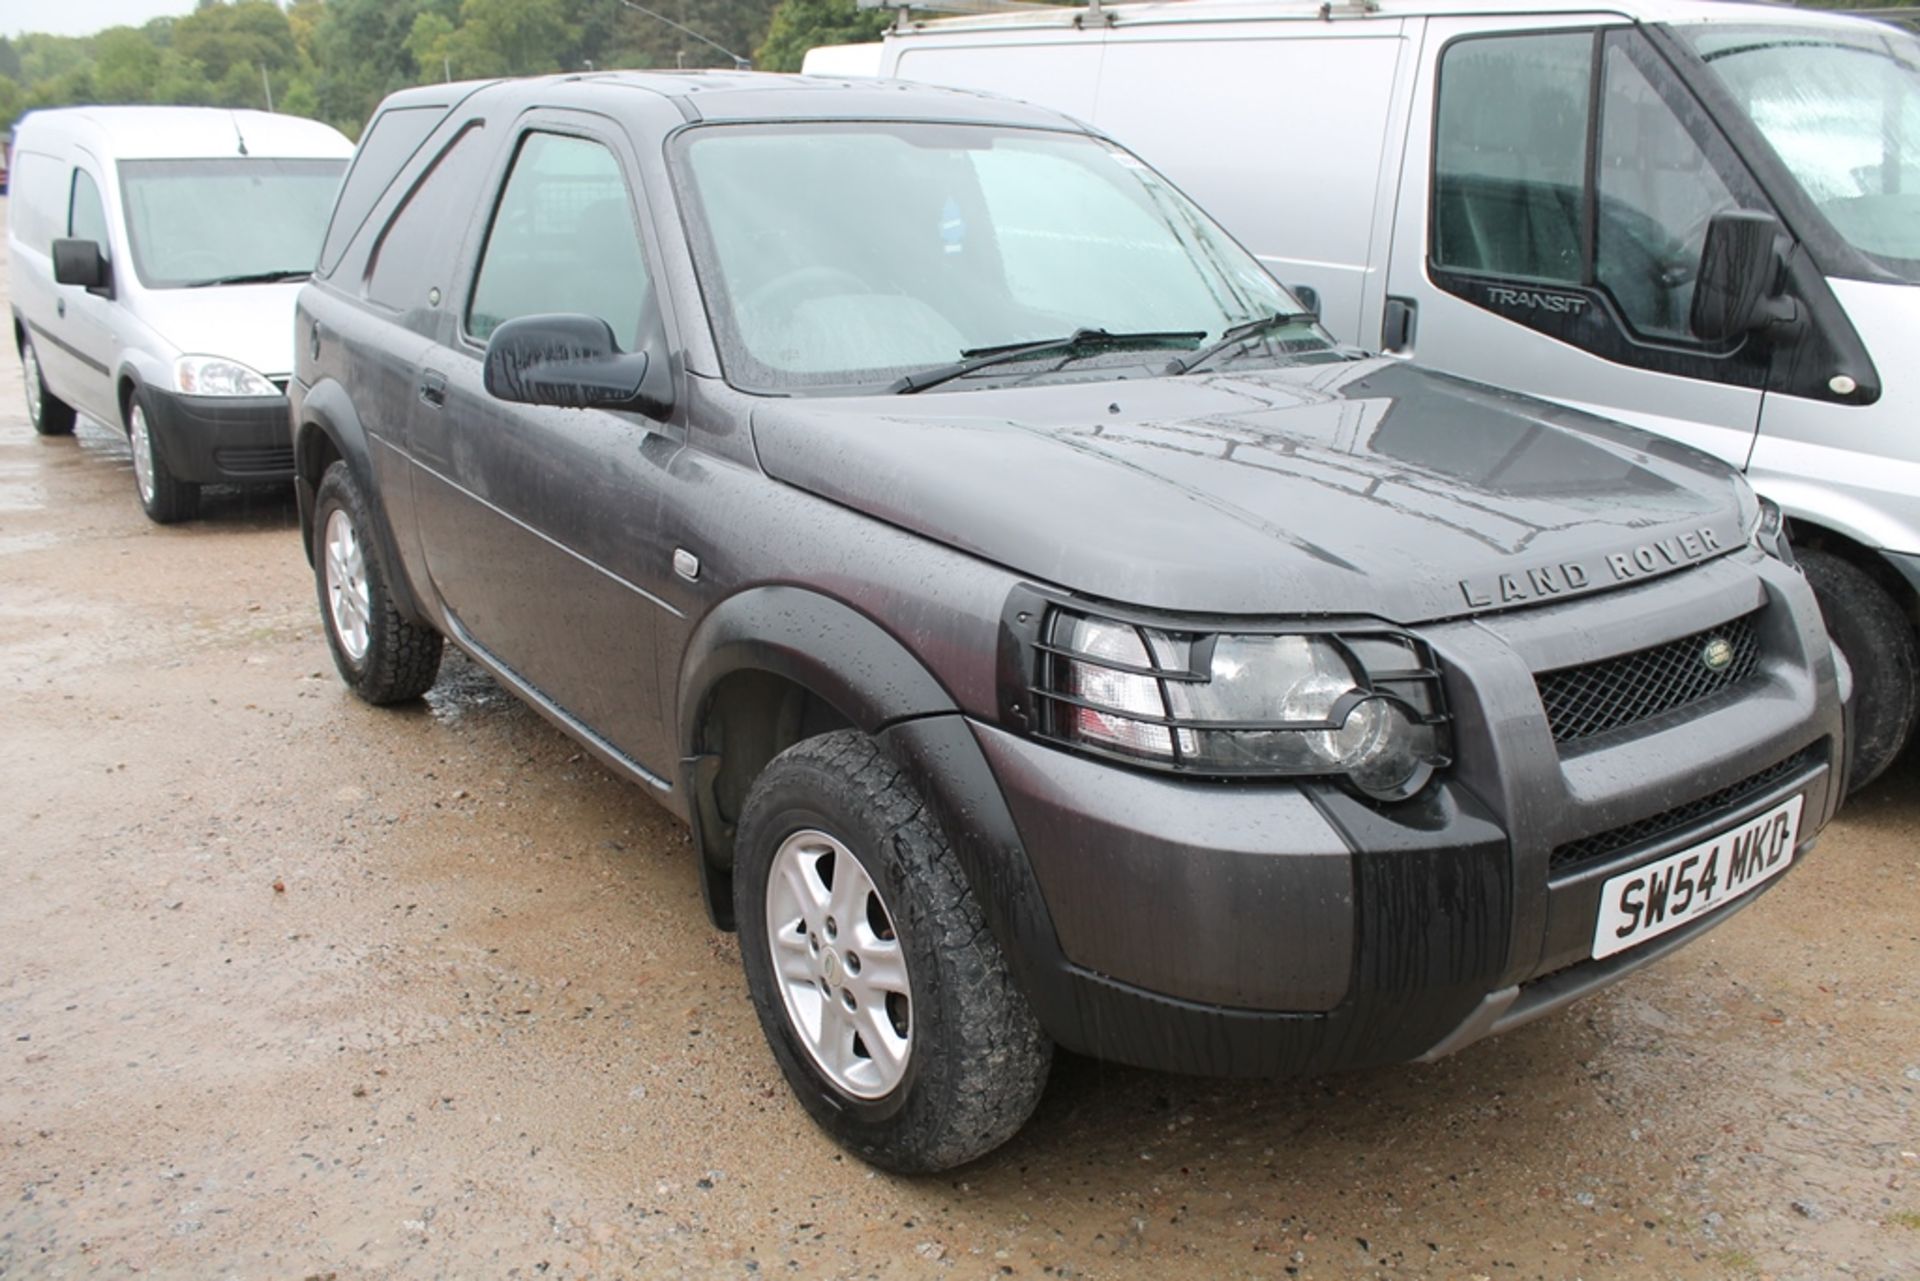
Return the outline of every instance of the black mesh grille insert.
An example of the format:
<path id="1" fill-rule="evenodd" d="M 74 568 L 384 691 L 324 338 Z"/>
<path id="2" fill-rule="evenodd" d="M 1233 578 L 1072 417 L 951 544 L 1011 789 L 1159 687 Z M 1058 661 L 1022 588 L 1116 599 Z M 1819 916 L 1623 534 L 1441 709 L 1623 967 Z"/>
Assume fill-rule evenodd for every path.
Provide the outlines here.
<path id="1" fill-rule="evenodd" d="M 1783 780 L 1812 767 L 1823 755 L 1821 747 L 1810 747 L 1734 785 L 1665 812 L 1559 846 L 1550 856 L 1550 873 L 1556 875 L 1569 872 L 1629 848 L 1684 829 L 1720 811 L 1727 810 L 1763 792 Z"/>
<path id="2" fill-rule="evenodd" d="M 1629 654 L 1585 665 L 1538 674 L 1536 681 L 1555 741 L 1563 743 L 1589 738 L 1699 701 L 1728 689 L 1755 674 L 1760 650 L 1751 614 L 1706 631 Z M 1722 654 L 1726 660 L 1715 667 L 1709 660 Z"/>
<path id="3" fill-rule="evenodd" d="M 235 475 L 291 475 L 294 470 L 294 456 L 292 446 L 234 446 L 217 448 L 214 452 L 215 463 L 224 472 Z"/>

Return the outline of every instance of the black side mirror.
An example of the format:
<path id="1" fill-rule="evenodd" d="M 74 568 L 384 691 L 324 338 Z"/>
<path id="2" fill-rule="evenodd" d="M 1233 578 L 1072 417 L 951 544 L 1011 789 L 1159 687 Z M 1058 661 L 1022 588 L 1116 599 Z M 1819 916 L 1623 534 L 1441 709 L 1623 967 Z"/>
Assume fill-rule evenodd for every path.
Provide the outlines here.
<path id="1" fill-rule="evenodd" d="M 1306 312 L 1317 320 L 1321 317 L 1321 300 L 1318 290 L 1311 286 L 1300 284 L 1286 286 Z"/>
<path id="2" fill-rule="evenodd" d="M 1690 325 L 1693 335 L 1708 342 L 1724 341 L 1770 325 L 1795 320 L 1797 312 L 1793 300 L 1783 295 L 1786 262 L 1785 235 L 1777 220 L 1769 214 L 1751 211 L 1730 211 L 1715 215 L 1709 223 L 1691 305 Z"/>
<path id="3" fill-rule="evenodd" d="M 102 289 L 107 286 L 110 274 L 107 262 L 97 242 L 83 239 L 57 239 L 52 242 L 51 248 L 55 281 L 59 284 L 82 287 L 91 290 Z"/>
<path id="4" fill-rule="evenodd" d="M 664 417 L 664 408 L 642 393 L 651 360 L 648 351 L 620 352 L 610 324 L 598 317 L 576 314 L 528 316 L 503 322 L 492 333 L 484 359 L 484 384 L 489 394 L 511 402 L 572 408 L 631 409 Z"/>

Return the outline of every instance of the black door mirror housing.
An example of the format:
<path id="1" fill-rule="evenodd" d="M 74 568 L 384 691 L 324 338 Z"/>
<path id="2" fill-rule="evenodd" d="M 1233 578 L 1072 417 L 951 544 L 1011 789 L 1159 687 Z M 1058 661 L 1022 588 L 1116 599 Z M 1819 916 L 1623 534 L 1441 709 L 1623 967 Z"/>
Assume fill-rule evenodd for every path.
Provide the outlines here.
<path id="1" fill-rule="evenodd" d="M 1718 214 L 1709 221 L 1691 305 L 1690 328 L 1695 337 L 1708 342 L 1725 341 L 1777 323 L 1792 322 L 1798 313 L 1793 300 L 1783 294 L 1786 263 L 1785 233 L 1773 215 L 1741 209 Z"/>
<path id="2" fill-rule="evenodd" d="M 110 279 L 108 263 L 98 243 L 91 239 L 55 239 L 51 244 L 54 278 L 58 284 L 96 290 L 106 289 Z"/>
<path id="3" fill-rule="evenodd" d="M 621 352 L 610 325 L 602 318 L 581 314 L 534 315 L 505 321 L 493 331 L 484 358 L 484 386 L 490 395 L 510 402 L 561 407 L 635 410 L 655 418 L 664 417 L 670 405 L 646 392 L 647 374 L 653 361 L 649 351 Z"/>

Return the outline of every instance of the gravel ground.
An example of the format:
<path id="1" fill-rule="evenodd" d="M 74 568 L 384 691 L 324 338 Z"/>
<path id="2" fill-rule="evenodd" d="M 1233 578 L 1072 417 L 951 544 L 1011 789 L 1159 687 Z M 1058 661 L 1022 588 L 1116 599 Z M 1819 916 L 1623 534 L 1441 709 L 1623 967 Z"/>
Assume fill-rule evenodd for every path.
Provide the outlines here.
<path id="1" fill-rule="evenodd" d="M 735 943 L 705 925 L 685 831 L 459 659 L 420 707 L 377 712 L 348 697 L 331 671 L 288 497 L 214 493 L 199 523 L 162 530 L 138 513 L 124 439 L 93 423 L 68 440 L 32 435 L 11 353 L 0 363 L 0 1277 L 355 1278 L 680 1276 L 1686 1278 L 1920 1278 L 1920 761 L 1911 760 L 1851 806 L 1807 864 L 1759 904 L 1688 950 L 1569 1011 L 1438 1063 L 1314 1081 L 1227 1084 L 1061 1060 L 1037 1117 L 1015 1143 L 954 1176 L 911 1181 L 879 1175 L 840 1155 L 790 1101 L 747 1007 Z"/>

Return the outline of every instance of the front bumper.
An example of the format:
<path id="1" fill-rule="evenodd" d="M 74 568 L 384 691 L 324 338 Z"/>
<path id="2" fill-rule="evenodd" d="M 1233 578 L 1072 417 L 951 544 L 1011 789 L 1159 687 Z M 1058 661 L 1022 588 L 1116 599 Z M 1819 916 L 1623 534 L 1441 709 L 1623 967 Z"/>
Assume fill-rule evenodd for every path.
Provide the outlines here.
<path id="1" fill-rule="evenodd" d="M 1753 902 L 1773 881 L 1682 927 L 1600 962 L 1589 958 L 1600 887 L 1610 876 L 1705 839 L 1797 792 L 1806 796 L 1796 858 L 1811 846 L 1842 795 L 1834 763 L 1844 759 L 1837 673 L 1811 594 L 1795 570 L 1757 556 L 1728 558 L 1668 581 L 1551 607 L 1419 629 L 1445 668 L 1458 765 L 1415 801 L 1376 806 L 1331 783 L 1236 785 L 1184 780 L 1110 766 L 981 722 L 965 722 L 965 744 L 937 719 L 895 727 L 895 744 L 936 801 L 1014 967 L 1050 1034 L 1069 1049 L 1143 1066 L 1215 1075 L 1290 1075 L 1432 1057 L 1550 1011 L 1669 952 Z M 1582 744 L 1553 742 L 1532 673 L 1619 654 L 1719 625 L 1757 609 L 1764 656 L 1757 673 L 1732 692 Z M 1566 859 L 1572 843 L 1599 840 L 1599 855 Z M 952 766 L 970 747 L 982 764 L 972 776 Z M 1604 841 L 1646 824 L 1655 836 Z"/>
<path id="2" fill-rule="evenodd" d="M 143 393 L 151 430 L 164 463 L 178 479 L 196 483 L 272 483 L 293 479 L 294 459 L 290 439 L 290 405 L 285 395 L 235 398 L 188 396 L 148 387 Z"/>

